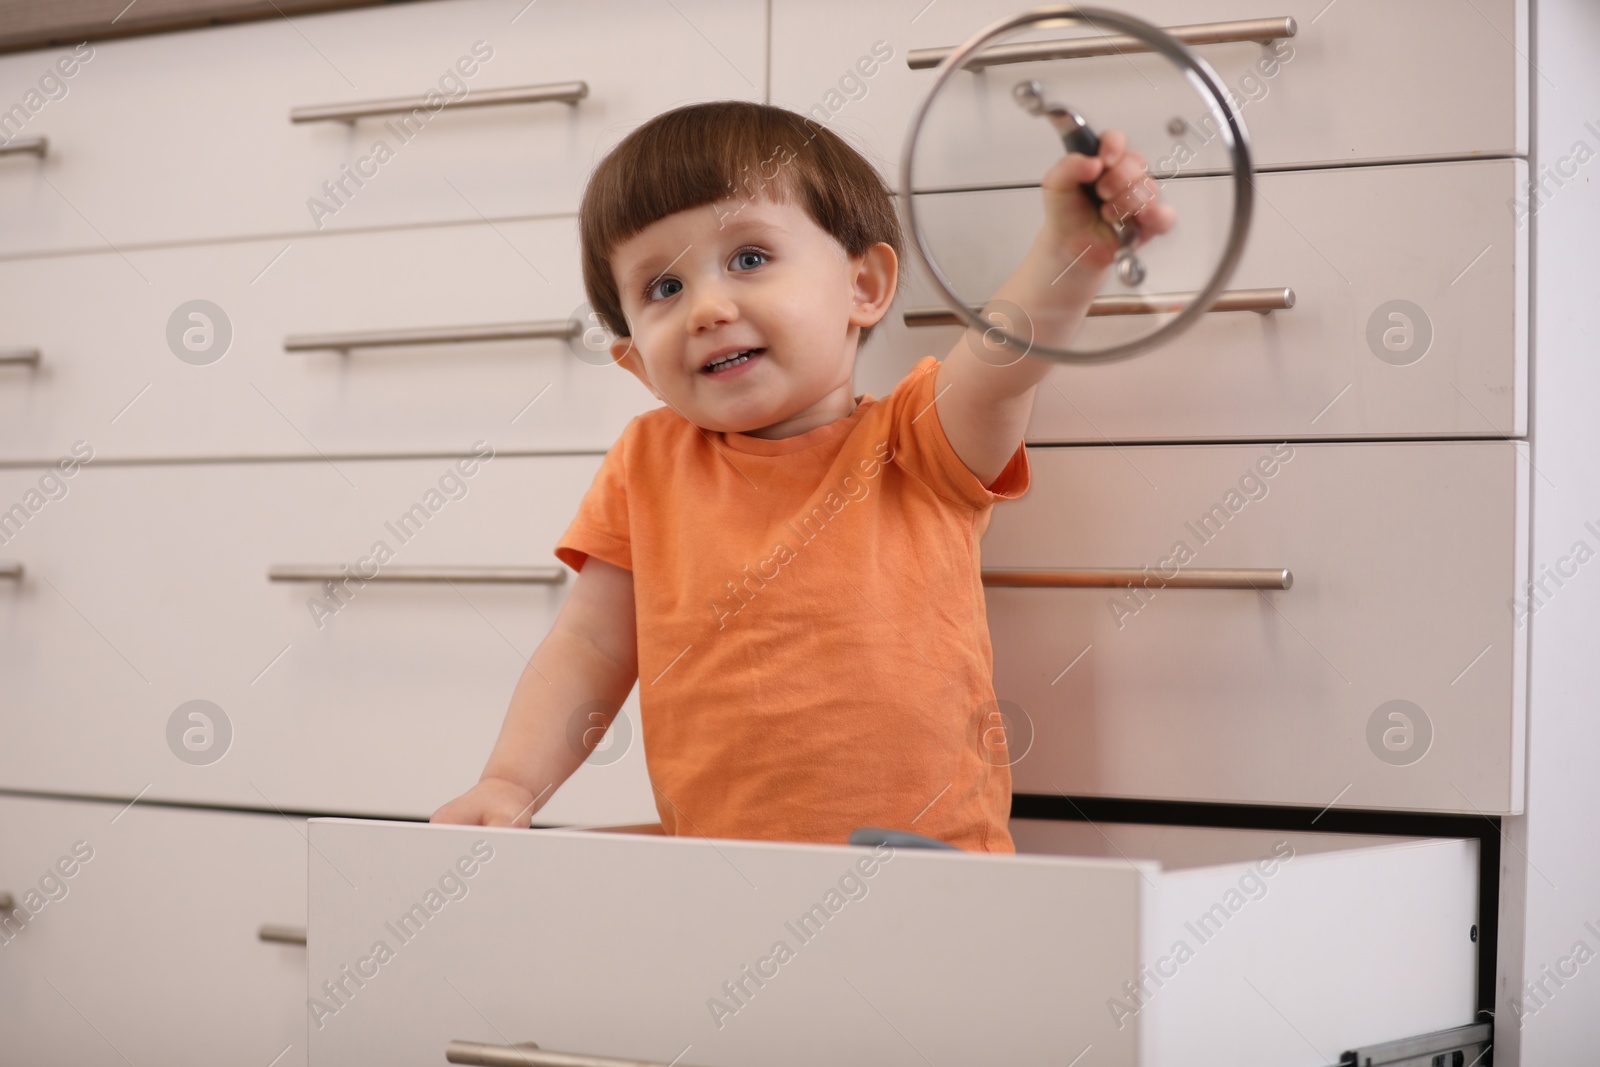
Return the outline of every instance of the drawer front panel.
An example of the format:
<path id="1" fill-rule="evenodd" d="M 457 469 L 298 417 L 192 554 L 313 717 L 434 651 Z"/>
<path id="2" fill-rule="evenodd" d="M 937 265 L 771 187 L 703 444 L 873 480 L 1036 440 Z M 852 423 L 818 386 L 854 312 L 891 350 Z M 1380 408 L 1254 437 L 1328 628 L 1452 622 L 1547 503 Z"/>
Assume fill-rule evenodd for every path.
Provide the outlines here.
<path id="1" fill-rule="evenodd" d="M 760 99 L 765 75 L 765 14 L 761 6 L 725 0 L 664 4 L 609 2 L 516 7 L 488 0 L 396 5 L 93 44 L 93 56 L 66 82 L 67 94 L 44 107 L 13 135 L 47 137 L 48 154 L 0 160 L 0 254 L 182 241 L 576 211 L 590 169 L 624 134 L 668 106 L 695 99 Z M 290 122 L 292 108 L 436 95 L 473 104 L 495 89 L 585 81 L 589 94 L 575 104 L 552 102 L 428 111 L 402 129 L 390 115 L 352 121 Z M 0 100 L 20 100 L 58 56 L 54 50 L 0 57 Z"/>
<path id="2" fill-rule="evenodd" d="M 1347 0 L 1333 11 L 1317 0 L 1263 4 L 1256 0 L 1133 0 L 1117 9 L 1163 27 L 1292 16 L 1296 35 L 1268 44 L 1242 42 L 1195 45 L 1236 101 L 1258 167 L 1309 166 L 1527 153 L 1527 6 L 1519 0 L 1481 4 L 1470 19 L 1446 2 L 1387 4 L 1377 0 Z M 1061 143 L 1045 120 L 1027 115 L 1010 97 L 1015 83 L 1037 78 L 1050 101 L 1069 103 L 1094 129 L 1121 128 L 1157 174 L 1219 172 L 1228 165 L 1222 138 L 1205 120 L 1206 105 L 1165 58 L 1124 52 L 1104 56 L 1006 64 L 952 78 L 931 108 L 917 150 L 914 179 L 919 190 L 1037 180 L 1061 155 Z M 813 116 L 868 152 L 895 188 L 912 117 L 935 80 L 934 70 L 907 67 L 913 50 L 953 47 L 1020 9 L 1000 1 L 928 6 L 911 17 L 897 6 L 781 0 L 773 5 L 772 102 Z M 1096 35 L 1076 27 L 1035 31 L 1015 42 Z M 1168 128 L 1176 119 L 1188 123 L 1176 135 Z"/>
<path id="3" fill-rule="evenodd" d="M 1 663 L 9 737 L 0 760 L 0 787 L 219 803 L 253 808 L 424 817 L 478 780 L 525 662 L 552 626 L 573 577 L 550 553 L 596 471 L 600 457 L 499 458 L 457 466 L 461 459 L 83 468 L 0 549 L 0 560 L 23 564 L 22 580 L 0 582 Z M 591 756 L 535 817 L 540 823 L 654 821 L 656 814 L 645 771 L 635 698 L 630 697 L 612 747 Z M 544 567 L 565 575 L 560 584 L 352 583 L 333 593 L 315 582 L 269 582 L 269 567 L 309 563 L 364 575 L 408 567 Z M 34 471 L 0 473 L 1 500 L 19 500 L 39 482 Z"/>
<path id="4" fill-rule="evenodd" d="M 1128 588 L 988 588 L 997 696 L 1012 705 L 1012 776 L 1016 792 L 1456 812 L 1517 813 L 1522 804 L 1525 636 L 1513 608 L 1525 578 L 1527 473 L 1514 442 L 1035 449 L 1029 452 L 1035 481 L 1027 497 L 998 508 L 982 548 L 985 569 L 1149 568 L 1150 584 Z M 1288 568 L 1293 580 L 1288 590 L 1161 588 L 1160 581 L 1213 568 Z"/>
<path id="5" fill-rule="evenodd" d="M 1519 159 L 1262 174 L 1251 236 L 1227 289 L 1291 289 L 1294 307 L 1269 312 L 1211 311 L 1170 344 L 1117 362 L 1057 367 L 1037 388 L 1028 441 L 1067 441 L 1517 435 L 1526 433 L 1526 235 L 1503 208 L 1527 168 Z M 960 296 L 975 307 L 985 303 L 1017 266 L 1044 221 L 1038 188 L 919 196 L 917 211 L 936 260 Z M 1206 285 L 1227 235 L 1227 182 L 1204 178 L 1167 182 L 1161 194 L 1178 208 L 1180 225 L 1140 252 L 1151 273 L 1141 292 L 1194 291 Z M 929 352 L 942 355 L 962 337 L 958 326 L 907 326 L 907 313 L 945 307 L 920 261 L 906 272 L 884 345 L 863 359 L 875 369 L 908 366 Z M 1074 348 L 1098 349 L 1151 332 L 1165 316 L 1091 316 L 1071 342 Z M 1112 276 L 1106 294 L 1132 293 Z"/>
<path id="6" fill-rule="evenodd" d="M 151 1062 L 187 1067 L 239 1061 L 291 1065 L 307 1063 L 304 1015 L 306 952 L 304 946 L 264 942 L 257 936 L 263 923 L 304 927 L 306 920 L 306 821 L 299 818 L 155 808 L 143 802 L 132 805 L 0 796 L 0 891 L 10 892 L 22 914 L 11 914 L 0 935 L 6 964 L 0 973 L 0 1022 L 9 1063 L 101 1065 Z"/>
<path id="7" fill-rule="evenodd" d="M 606 450 L 631 416 L 658 405 L 642 384 L 606 357 L 580 356 L 560 338 L 287 352 L 289 338 L 512 323 L 568 323 L 583 303 L 574 221 L 547 220 L 172 248 L 131 254 L 137 268 L 116 253 L 0 263 L 0 282 L 18 297 L 0 344 L 38 348 L 39 366 L 0 366 L 0 458 L 52 461 L 84 439 L 101 458 L 305 456 L 467 451 L 481 438 L 503 449 Z"/>
<path id="8" fill-rule="evenodd" d="M 928 1062 L 1062 1064 L 1091 1046 L 1096 1062 L 1129 1067 L 1167 1063 L 1176 1048 L 1227 1047 L 1240 1067 L 1322 1067 L 1315 1050 L 1249 992 L 1246 979 L 1293 1005 L 1295 1022 L 1317 1048 L 1339 1048 L 1471 1021 L 1473 842 L 1258 834 L 1219 840 L 1217 831 L 1108 827 L 1084 848 L 1020 827 L 1035 854 L 1013 856 L 550 831 L 536 833 L 313 820 L 310 843 L 357 886 L 318 864 L 310 881 L 311 1062 L 316 1065 L 437 1063 L 451 1041 L 535 1042 L 545 1050 L 702 1065 L 870 1063 L 910 1067 Z M 1159 949 L 1270 860 L 1267 887 L 1144 1010 L 1119 1017 L 1107 1008 Z M 1389 943 L 1408 982 L 1381 990 L 1339 959 Z M 472 872 L 430 916 L 413 908 L 446 872 Z M 1386 889 L 1391 922 L 1374 924 L 1364 878 Z M 1304 954 L 1265 951 L 1275 940 L 1307 949 Z M 338 989 L 346 967 L 367 977 Z M 379 940 L 391 950 L 386 963 L 375 960 Z"/>
<path id="9" fill-rule="evenodd" d="M 340 236 L 284 244 L 264 241 L 142 253 L 137 257 L 155 290 L 115 254 L 0 264 L 0 279 L 20 297 L 5 342 L 39 348 L 39 367 L 0 366 L 0 456 L 49 461 L 84 439 L 105 457 L 373 454 L 461 449 L 481 435 L 513 448 L 608 448 L 631 416 L 657 405 L 644 387 L 620 368 L 578 357 L 563 339 L 537 339 L 288 353 L 288 337 L 529 321 L 568 322 L 583 303 L 573 222 L 569 219 Z M 1039 386 L 1028 439 L 1038 441 L 1525 433 L 1526 426 L 1526 236 L 1494 209 L 1525 167 L 1519 160 L 1263 175 L 1258 184 L 1266 204 L 1230 288 L 1292 288 L 1297 304 L 1282 312 L 1212 312 L 1174 344 L 1113 364 L 1059 368 Z M 1037 189 L 925 196 L 918 213 L 960 293 L 984 300 L 1015 267 L 1003 250 L 1025 249 L 1039 223 Z M 858 390 L 884 396 L 922 354 L 947 352 L 959 329 L 903 325 L 908 311 L 942 306 L 919 263 L 902 269 L 901 295 L 860 362 Z M 1202 284 L 1222 235 L 1214 207 L 1219 179 L 1166 183 L 1191 229 L 1150 246 L 1151 271 L 1178 287 Z M 177 356 L 169 324 L 199 294 L 216 305 L 232 336 L 215 361 L 197 365 Z M 1123 325 L 1094 317 L 1083 328 L 1081 345 L 1103 345 Z M 1428 205 L 1475 204 L 1467 226 L 1430 215 Z M 1366 206 L 1351 217 L 1327 210 L 1330 202 Z M 1407 350 L 1385 346 L 1399 322 Z"/>

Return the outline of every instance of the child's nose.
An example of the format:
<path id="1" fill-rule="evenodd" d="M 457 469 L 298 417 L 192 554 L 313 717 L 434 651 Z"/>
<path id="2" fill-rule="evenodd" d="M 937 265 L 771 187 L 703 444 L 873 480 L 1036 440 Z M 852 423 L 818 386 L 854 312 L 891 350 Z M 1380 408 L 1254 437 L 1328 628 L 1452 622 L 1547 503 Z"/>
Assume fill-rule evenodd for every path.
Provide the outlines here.
<path id="1" fill-rule="evenodd" d="M 690 329 L 696 333 L 738 319 L 738 309 L 727 286 L 718 280 L 709 280 L 695 286 L 690 302 Z"/>

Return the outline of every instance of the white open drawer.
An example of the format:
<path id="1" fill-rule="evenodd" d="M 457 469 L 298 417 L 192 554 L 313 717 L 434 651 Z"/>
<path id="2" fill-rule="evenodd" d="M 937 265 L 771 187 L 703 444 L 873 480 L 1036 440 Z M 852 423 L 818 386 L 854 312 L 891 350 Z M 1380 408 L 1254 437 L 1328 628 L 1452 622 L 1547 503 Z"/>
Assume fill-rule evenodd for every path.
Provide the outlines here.
<path id="1" fill-rule="evenodd" d="M 0 1064 L 22 1065 L 209 1067 L 224 1063 L 303 1067 L 306 1057 L 302 1019 L 306 956 L 303 947 L 282 941 L 305 922 L 305 820 L 270 814 L 178 809 L 153 805 L 0 795 L 0 895 L 10 895 L 13 908 L 0 907 Z"/>
<path id="2" fill-rule="evenodd" d="M 309 1047 L 312 1065 L 440 1064 L 451 1040 L 503 1045 L 531 1041 L 548 1050 L 703 1065 L 1073 1064 L 1122 1065 L 1201 1062 L 1243 1067 L 1323 1067 L 1349 1047 L 1469 1024 L 1474 1013 L 1477 842 L 1469 841 L 1013 820 L 1017 856 L 542 829 L 531 831 L 313 818 L 309 824 Z M 1123 984 L 1143 980 L 1152 993 L 1136 1005 Z"/>

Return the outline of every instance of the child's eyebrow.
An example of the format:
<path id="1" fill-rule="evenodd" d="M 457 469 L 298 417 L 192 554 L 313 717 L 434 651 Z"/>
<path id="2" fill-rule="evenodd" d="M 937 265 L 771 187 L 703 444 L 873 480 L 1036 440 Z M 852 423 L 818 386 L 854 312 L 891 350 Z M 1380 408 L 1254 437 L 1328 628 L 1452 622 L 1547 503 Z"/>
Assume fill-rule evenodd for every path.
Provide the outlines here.
<path id="1" fill-rule="evenodd" d="M 783 226 L 775 221 L 756 217 L 747 217 L 742 219 L 736 218 L 726 223 L 721 230 L 731 236 L 746 234 L 754 232 L 766 235 L 781 235 L 787 232 Z"/>
<path id="2" fill-rule="evenodd" d="M 628 272 L 626 283 L 629 288 L 634 289 L 642 288 L 645 283 L 653 280 L 684 255 L 689 249 L 688 245 L 675 255 L 671 261 L 662 266 L 657 265 L 660 261 L 661 257 L 657 255 L 652 255 Z"/>

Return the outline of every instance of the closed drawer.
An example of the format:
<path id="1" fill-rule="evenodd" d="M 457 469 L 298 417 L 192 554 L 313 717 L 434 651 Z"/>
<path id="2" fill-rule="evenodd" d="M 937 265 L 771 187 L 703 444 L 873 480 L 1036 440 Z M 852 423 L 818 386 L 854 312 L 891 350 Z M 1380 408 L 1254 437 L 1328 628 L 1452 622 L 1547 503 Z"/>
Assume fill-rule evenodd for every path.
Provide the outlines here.
<path id="1" fill-rule="evenodd" d="M 8 742 L 0 753 L 0 787 L 238 805 L 258 809 L 423 817 L 479 780 L 525 662 L 548 632 L 565 598 L 571 574 L 551 554 L 600 462 L 597 456 L 490 458 L 84 468 L 0 547 L 0 560 L 23 565 L 21 580 L 0 582 L 0 672 Z M 604 751 L 594 753 L 536 815 L 539 822 L 636 822 L 657 817 L 645 770 L 636 699 L 630 697 Z M 405 568 L 484 567 L 544 568 L 555 584 L 351 583 L 334 592 L 315 582 L 267 580 L 273 565 L 322 565 L 336 574 L 393 576 Z M 22 500 L 42 477 L 31 470 L 0 472 L 0 500 Z M 576 744 L 592 726 L 583 707 L 572 709 Z"/>
<path id="2" fill-rule="evenodd" d="M 1009 704 L 1015 792 L 1513 815 L 1522 809 L 1526 649 L 1525 611 L 1528 465 L 1513 442 L 1417 442 L 1031 449 L 1034 484 L 1024 499 L 997 508 L 982 547 L 997 696 Z M 1029 569 L 1052 581 L 1081 568 L 1145 568 L 1132 588 L 997 587 L 994 570 Z M 1293 585 L 1282 590 L 1161 587 L 1162 578 L 1186 581 L 1214 568 L 1288 569 Z"/>
<path id="3" fill-rule="evenodd" d="M 1099 1065 L 1172 1064 L 1203 1048 L 1205 1062 L 1282 1067 L 1322 1067 L 1353 1046 L 1472 1022 L 1477 842 L 1122 826 L 1069 828 L 1013 822 L 1016 857 L 827 845 L 362 823 L 313 819 L 310 846 L 329 859 L 310 874 L 311 1064 L 437 1064 L 453 1039 L 497 1045 L 531 1040 L 547 1050 L 705 1065 L 1068 1063 L 1091 1047 Z M 1144 965 L 1168 977 L 1136 1010 L 1124 984 L 1142 982 Z M 1379 958 L 1396 981 L 1375 984 L 1360 959 Z M 423 899 L 457 871 L 450 898 Z"/>
<path id="4" fill-rule="evenodd" d="M 0 346 L 38 349 L 38 366 L 0 366 L 0 458 L 52 461 L 84 439 L 100 458 L 304 456 L 465 451 L 479 438 L 501 449 L 606 450 L 631 417 L 657 404 L 643 386 L 604 355 L 579 357 L 560 337 L 293 351 L 285 347 L 296 339 L 321 336 L 319 343 L 351 344 L 348 334 L 518 324 L 564 328 L 584 302 L 574 220 L 569 218 L 190 246 L 0 263 L 0 283 L 16 298 L 1 328 Z M 214 307 L 194 310 L 197 298 Z"/>
<path id="5" fill-rule="evenodd" d="M 8 1063 L 96 1065 L 158 1063 L 184 1067 L 239 1061 L 290 1065 L 307 1063 L 304 1012 L 306 953 L 304 946 L 264 942 L 258 935 L 264 923 L 305 927 L 307 850 L 304 819 L 105 803 L 0 796 L 0 892 L 11 893 L 17 911 L 0 914 L 0 1016 Z"/>
<path id="6" fill-rule="evenodd" d="M 1293 290 L 1293 307 L 1265 312 L 1212 310 L 1171 343 L 1118 362 L 1058 367 L 1038 386 L 1027 438 L 1035 442 L 1072 441 L 1520 435 L 1527 433 L 1527 234 L 1505 209 L 1527 168 L 1519 159 L 1272 173 L 1257 178 L 1258 204 L 1248 245 L 1226 289 Z M 940 267 L 969 305 L 982 306 L 1014 270 L 1044 221 L 1036 188 L 919 196 L 918 215 Z M 1195 291 L 1206 285 L 1226 239 L 1228 182 L 1218 177 L 1165 182 L 1162 195 L 1178 208 L 1179 225 L 1140 253 L 1151 271 L 1143 292 Z M 905 274 L 884 347 L 866 357 L 874 368 L 908 366 L 931 351 L 941 355 L 961 339 L 961 327 L 907 325 L 928 320 L 919 310 L 948 311 L 919 263 Z M 1147 334 L 1171 316 L 1090 316 L 1071 342 L 1074 348 L 1099 349 Z M 1112 275 L 1106 294 L 1131 293 Z"/>
<path id="7" fill-rule="evenodd" d="M 1234 97 L 1258 167 L 1312 166 L 1527 153 L 1527 10 L 1522 0 L 1479 4 L 1471 19 L 1444 2 L 1391 4 L 1376 0 L 1345 0 L 1332 10 L 1321 0 L 1206 0 L 1134 0 L 1116 9 L 1164 27 L 1290 17 L 1296 34 L 1270 43 L 1237 42 L 1194 46 Z M 1037 78 L 1051 99 L 1067 102 L 1095 129 L 1121 128 L 1158 176 L 1223 171 L 1228 157 L 1203 101 L 1167 60 L 1145 53 L 1120 52 L 1101 56 L 999 65 L 951 78 L 924 124 L 915 162 L 918 189 L 1038 180 L 1063 151 L 1047 122 L 1026 114 L 1010 97 L 1016 82 Z M 828 125 L 869 152 L 895 188 L 912 116 L 935 80 L 934 70 L 907 66 L 914 50 L 957 47 L 989 24 L 1020 13 L 1002 0 L 927 6 L 913 14 L 885 5 L 780 0 L 773 5 L 772 100 Z M 1100 36 L 1080 26 L 1034 31 L 1017 42 Z"/>
<path id="8" fill-rule="evenodd" d="M 642 5 L 616 0 L 601 3 L 512 5 L 488 0 L 455 0 L 449 3 L 402 4 L 100 43 L 66 85 L 68 94 L 40 108 L 15 135 L 47 137 L 48 155 L 0 160 L 0 254 L 166 242 L 575 211 L 590 169 L 623 135 L 666 107 L 697 99 L 760 99 L 765 75 L 765 14 L 761 6 L 727 0 Z M 575 103 L 535 103 L 424 112 L 412 130 L 398 129 L 393 114 L 347 122 L 291 123 L 291 109 L 437 94 L 475 103 L 499 88 L 586 82 L 587 96 Z M 65 48 L 0 58 L 0 98 L 8 104 L 25 96 Z"/>

